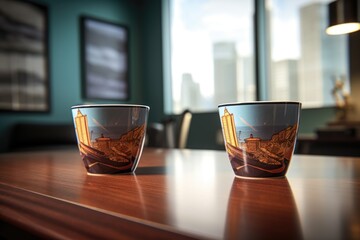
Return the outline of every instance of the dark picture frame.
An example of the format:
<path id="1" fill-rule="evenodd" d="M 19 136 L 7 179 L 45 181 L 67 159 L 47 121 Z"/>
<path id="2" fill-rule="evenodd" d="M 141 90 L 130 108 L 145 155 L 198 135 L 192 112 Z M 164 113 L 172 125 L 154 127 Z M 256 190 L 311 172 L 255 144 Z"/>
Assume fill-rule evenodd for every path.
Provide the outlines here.
<path id="1" fill-rule="evenodd" d="M 2 20 L 0 23 L 0 32 L 2 33 L 0 37 L 0 111 L 21 112 L 50 112 L 49 66 L 48 35 L 48 10 L 47 6 L 27 1 L 17 0 L 0 0 L 0 17 Z"/>
<path id="2" fill-rule="evenodd" d="M 88 16 L 81 16 L 80 21 L 81 41 L 80 45 L 81 53 L 82 79 L 82 94 L 84 99 L 93 100 L 128 100 L 130 96 L 129 69 L 129 31 L 128 27 L 122 24 L 112 22 Z"/>

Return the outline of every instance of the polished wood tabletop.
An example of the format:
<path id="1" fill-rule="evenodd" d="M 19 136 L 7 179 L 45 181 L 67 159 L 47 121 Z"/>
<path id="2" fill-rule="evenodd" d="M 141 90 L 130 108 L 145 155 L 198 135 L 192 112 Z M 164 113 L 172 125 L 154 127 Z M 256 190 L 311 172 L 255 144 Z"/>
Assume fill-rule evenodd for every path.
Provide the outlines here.
<path id="1" fill-rule="evenodd" d="M 7 237 L 26 236 L 63 239 L 236 239 L 360 239 L 360 158 L 299 155 L 293 157 L 286 178 L 252 180 L 236 178 L 232 170 L 225 151 L 201 150 L 158 149 L 146 148 L 143 153 L 139 166 L 134 174 L 88 175 L 84 167 L 77 149 L 0 154 L 0 232 Z"/>

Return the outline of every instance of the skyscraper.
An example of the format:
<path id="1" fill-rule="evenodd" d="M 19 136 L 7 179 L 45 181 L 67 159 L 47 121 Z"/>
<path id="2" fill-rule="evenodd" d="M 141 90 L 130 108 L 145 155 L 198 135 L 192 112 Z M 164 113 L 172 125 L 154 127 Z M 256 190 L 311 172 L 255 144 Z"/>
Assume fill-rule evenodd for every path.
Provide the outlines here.
<path id="1" fill-rule="evenodd" d="M 301 45 L 301 58 L 299 62 L 299 95 L 300 101 L 305 101 L 314 106 L 320 106 L 326 103 L 333 102 L 331 91 L 333 84 L 333 79 L 340 76 L 348 76 L 347 64 L 346 43 L 347 38 L 343 35 L 333 36 L 327 35 L 325 31 L 327 24 L 327 6 L 323 3 L 315 3 L 304 6 L 300 9 Z"/>
<path id="2" fill-rule="evenodd" d="M 91 146 L 90 136 L 89 131 L 87 115 L 83 115 L 78 109 L 77 116 L 75 117 L 75 121 L 76 133 L 80 142 L 88 146 Z"/>
<path id="3" fill-rule="evenodd" d="M 214 54 L 214 96 L 215 104 L 217 104 L 236 101 L 237 97 L 237 54 L 235 44 L 234 42 L 220 42 L 214 44 L 213 48 Z"/>
<path id="4" fill-rule="evenodd" d="M 192 75 L 193 74 L 187 73 L 183 73 L 182 75 L 181 90 L 181 100 L 180 98 L 181 104 L 181 109 L 189 109 L 196 110 L 199 106 L 199 100 L 201 95 L 200 92 L 200 87 L 198 83 L 194 82 Z"/>
<path id="5" fill-rule="evenodd" d="M 236 128 L 234 119 L 234 115 L 231 113 L 225 108 L 223 116 L 221 118 L 224 134 L 226 144 L 230 144 L 233 146 L 238 147 L 239 145 L 236 133 Z"/>
<path id="6" fill-rule="evenodd" d="M 272 84 L 268 87 L 270 87 L 270 99 L 275 100 L 298 100 L 298 60 L 292 60 L 288 59 L 286 60 L 278 61 L 272 63 L 272 79 L 274 79 L 277 81 L 272 81 Z"/>

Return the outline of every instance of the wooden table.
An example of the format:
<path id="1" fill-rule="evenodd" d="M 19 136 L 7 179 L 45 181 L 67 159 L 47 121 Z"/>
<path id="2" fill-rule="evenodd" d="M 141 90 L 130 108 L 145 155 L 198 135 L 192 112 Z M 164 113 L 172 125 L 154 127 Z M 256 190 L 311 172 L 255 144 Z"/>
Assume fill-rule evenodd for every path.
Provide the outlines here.
<path id="1" fill-rule="evenodd" d="M 70 239 L 122 239 L 126 238 L 143 239 L 262 239 L 271 237 L 277 239 L 360 239 L 360 158 L 294 155 L 286 178 L 278 179 L 250 180 L 235 178 L 224 151 L 196 150 L 171 150 L 146 148 L 135 174 L 94 176 L 87 174 L 76 149 L 70 150 L 0 154 L 0 212 L 1 236 L 22 237 Z"/>

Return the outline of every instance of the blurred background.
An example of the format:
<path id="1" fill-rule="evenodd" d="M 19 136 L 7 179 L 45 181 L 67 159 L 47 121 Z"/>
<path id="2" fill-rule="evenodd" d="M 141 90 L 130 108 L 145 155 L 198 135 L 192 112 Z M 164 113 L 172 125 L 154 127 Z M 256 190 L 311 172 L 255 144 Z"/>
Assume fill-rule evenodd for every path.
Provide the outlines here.
<path id="1" fill-rule="evenodd" d="M 149 132 L 148 146 L 177 146 L 162 141 L 170 141 L 166 130 L 169 123 L 173 125 L 176 137 L 183 122 L 183 112 L 191 112 L 192 116 L 188 122 L 185 148 L 224 150 L 219 117 L 217 111 L 217 104 L 228 102 L 263 100 L 280 100 L 299 101 L 303 102 L 297 153 L 345 155 L 359 155 L 360 95 L 360 31 L 332 36 L 326 33 L 330 18 L 329 9 L 331 0 L 305 0 L 291 1 L 269 0 L 117 0 L 50 0 L 16 1 L 0 0 L 0 152 L 12 151 L 17 146 L 32 142 L 36 135 L 43 140 L 60 144 L 73 143 L 72 121 L 70 109 L 72 105 L 98 103 L 134 103 L 150 105 Z M 99 37 L 101 51 L 92 51 L 90 56 L 101 59 L 97 64 L 87 62 L 86 34 L 80 19 L 85 16 L 126 30 L 126 39 L 118 45 Z M 87 86 L 86 73 L 93 66 L 105 83 L 110 79 L 119 86 L 119 94 L 112 94 L 113 88 L 98 88 L 97 98 L 85 93 Z M 123 69 L 120 75 L 106 70 L 113 66 L 114 71 Z M 357 10 L 360 4 L 356 1 L 350 1 Z"/>

